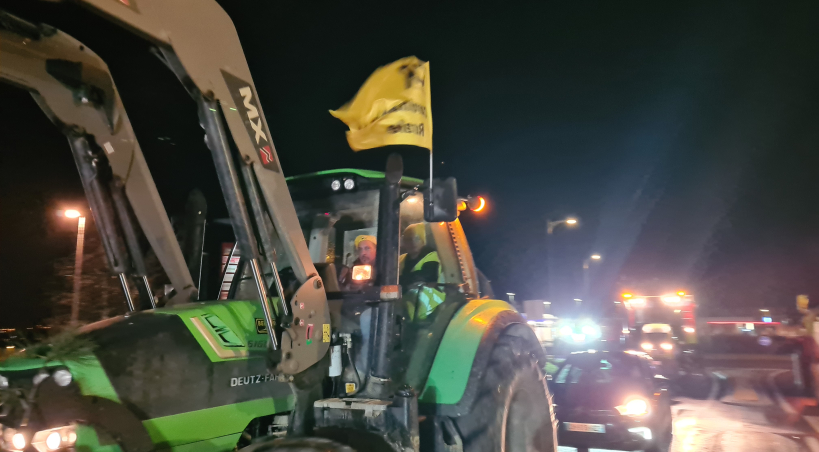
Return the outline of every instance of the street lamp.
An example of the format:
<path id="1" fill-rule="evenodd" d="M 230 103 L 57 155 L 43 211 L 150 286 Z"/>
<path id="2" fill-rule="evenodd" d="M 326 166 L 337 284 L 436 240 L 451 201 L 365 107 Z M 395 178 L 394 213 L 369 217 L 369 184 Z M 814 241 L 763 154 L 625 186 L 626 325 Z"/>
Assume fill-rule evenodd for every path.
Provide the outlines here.
<path id="1" fill-rule="evenodd" d="M 78 322 L 79 318 L 80 295 L 83 257 L 84 239 L 85 231 L 86 217 L 78 210 L 71 209 L 63 211 L 63 216 L 70 219 L 78 219 L 77 239 L 75 257 L 72 301 L 70 322 L 72 326 L 76 326 Z"/>
<path id="2" fill-rule="evenodd" d="M 602 258 L 601 254 L 596 254 L 596 253 L 589 256 L 583 263 L 583 293 L 588 299 L 589 283 L 589 276 L 590 264 L 593 262 L 599 262 Z"/>
<path id="3" fill-rule="evenodd" d="M 572 227 L 578 224 L 578 220 L 572 217 L 568 217 L 562 220 L 552 221 L 547 219 L 547 235 L 551 235 L 556 227 L 562 224 L 566 224 L 568 227 Z"/>
<path id="4" fill-rule="evenodd" d="M 554 272 L 554 268 L 552 256 L 552 250 L 551 237 L 556 227 L 564 225 L 568 228 L 574 227 L 578 225 L 578 219 L 573 217 L 567 217 L 563 219 L 554 221 L 546 218 L 546 258 L 547 282 L 548 296 L 553 299 L 556 294 L 553 288 L 553 282 L 556 280 L 553 278 Z"/>

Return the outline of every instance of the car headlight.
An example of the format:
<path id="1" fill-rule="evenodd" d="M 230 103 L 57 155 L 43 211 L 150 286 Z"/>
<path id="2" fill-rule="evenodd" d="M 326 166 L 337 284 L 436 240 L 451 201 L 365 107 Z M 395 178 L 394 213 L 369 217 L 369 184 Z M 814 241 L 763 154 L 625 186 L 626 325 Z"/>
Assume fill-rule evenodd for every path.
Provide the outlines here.
<path id="1" fill-rule="evenodd" d="M 572 328 L 568 326 L 562 326 L 559 331 L 561 335 L 566 336 L 568 336 L 572 334 L 573 332 Z"/>
<path id="2" fill-rule="evenodd" d="M 654 348 L 653 344 L 648 342 L 645 342 L 641 344 L 641 348 L 645 350 L 653 350 Z"/>
<path id="3" fill-rule="evenodd" d="M 615 407 L 621 415 L 634 416 L 642 416 L 647 414 L 649 409 L 649 404 L 645 399 L 638 397 L 628 398 L 625 404 Z"/>
<path id="4" fill-rule="evenodd" d="M 669 343 L 663 343 L 659 345 L 663 350 L 668 351 L 672 350 L 673 348 L 673 344 Z"/>

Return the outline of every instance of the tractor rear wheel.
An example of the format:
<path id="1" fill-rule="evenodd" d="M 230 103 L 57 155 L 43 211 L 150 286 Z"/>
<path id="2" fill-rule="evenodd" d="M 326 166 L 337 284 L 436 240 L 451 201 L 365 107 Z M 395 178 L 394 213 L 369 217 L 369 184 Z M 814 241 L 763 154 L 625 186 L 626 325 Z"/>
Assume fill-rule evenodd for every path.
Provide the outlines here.
<path id="1" fill-rule="evenodd" d="M 524 339 L 510 335 L 501 335 L 496 342 L 481 381 L 480 391 L 470 412 L 454 420 L 462 439 L 464 452 L 555 452 L 557 448 L 555 422 L 545 378 Z"/>

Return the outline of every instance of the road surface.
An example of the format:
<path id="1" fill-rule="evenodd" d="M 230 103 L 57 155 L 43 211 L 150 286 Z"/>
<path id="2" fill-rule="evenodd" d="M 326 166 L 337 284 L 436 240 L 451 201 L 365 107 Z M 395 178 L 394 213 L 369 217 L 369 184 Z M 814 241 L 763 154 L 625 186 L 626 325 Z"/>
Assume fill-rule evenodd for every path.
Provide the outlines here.
<path id="1" fill-rule="evenodd" d="M 674 436 L 669 448 L 673 452 L 819 452 L 819 410 L 814 399 L 799 397 L 804 393 L 794 383 L 791 370 L 763 368 L 746 363 L 736 366 L 707 369 L 710 380 L 702 379 L 703 384 L 681 389 L 672 408 L 674 419 Z M 574 448 L 561 447 L 560 452 L 574 451 Z"/>

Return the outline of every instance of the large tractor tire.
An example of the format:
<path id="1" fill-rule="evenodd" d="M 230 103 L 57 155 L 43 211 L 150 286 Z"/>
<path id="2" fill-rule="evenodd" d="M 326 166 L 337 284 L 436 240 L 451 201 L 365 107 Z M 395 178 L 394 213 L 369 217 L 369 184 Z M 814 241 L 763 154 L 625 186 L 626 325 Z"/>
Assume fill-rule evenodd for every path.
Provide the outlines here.
<path id="1" fill-rule="evenodd" d="M 504 334 L 499 337 L 493 349 L 486 369 L 483 374 L 478 395 L 469 413 L 454 420 L 462 440 L 464 452 L 555 452 L 557 448 L 555 421 L 545 377 L 534 358 L 527 341 L 522 338 Z"/>

